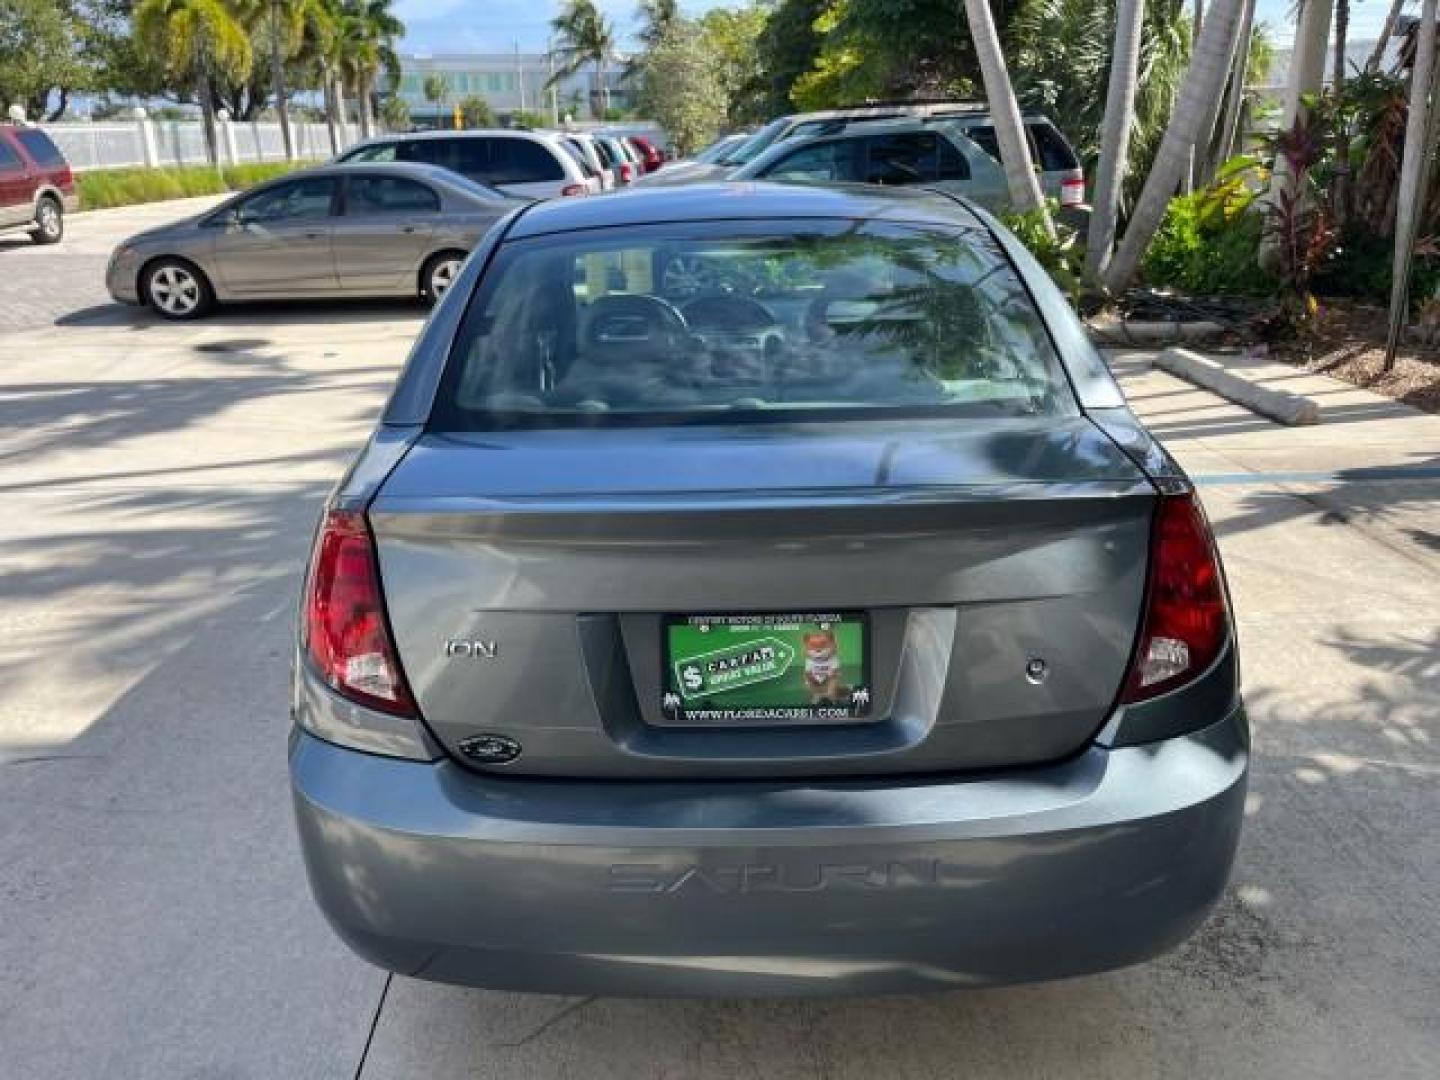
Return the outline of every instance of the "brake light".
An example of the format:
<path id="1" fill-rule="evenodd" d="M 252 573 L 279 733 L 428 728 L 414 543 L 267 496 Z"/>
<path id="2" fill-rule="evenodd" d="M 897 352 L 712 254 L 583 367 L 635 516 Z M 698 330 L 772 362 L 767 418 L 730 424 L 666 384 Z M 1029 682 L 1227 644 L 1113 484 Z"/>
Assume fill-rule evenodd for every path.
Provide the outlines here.
<path id="1" fill-rule="evenodd" d="M 620 177 L 622 182 L 627 184 L 633 181 L 633 170 L 630 162 L 624 162 L 620 164 Z"/>
<path id="2" fill-rule="evenodd" d="M 583 195 L 587 193 L 587 187 L 582 184 L 571 184 L 564 186 L 561 190 L 561 195 L 566 197 Z"/>
<path id="3" fill-rule="evenodd" d="M 328 509 L 316 543 L 306 587 L 304 608 L 305 648 L 317 671 L 334 690 L 362 705 L 396 715 L 413 716 L 416 711 L 387 628 L 374 544 L 362 513 Z"/>
<path id="4" fill-rule="evenodd" d="M 1220 564 L 1208 522 L 1194 493 L 1161 497 L 1152 529 L 1150 563 L 1140 638 L 1121 697 L 1123 703 L 1136 703 L 1167 693 L 1204 672 L 1218 656 L 1230 633 L 1230 616 Z"/>
<path id="5" fill-rule="evenodd" d="M 1060 204 L 1067 206 L 1083 205 L 1085 198 L 1085 181 L 1083 177 L 1066 179 L 1061 182 Z"/>

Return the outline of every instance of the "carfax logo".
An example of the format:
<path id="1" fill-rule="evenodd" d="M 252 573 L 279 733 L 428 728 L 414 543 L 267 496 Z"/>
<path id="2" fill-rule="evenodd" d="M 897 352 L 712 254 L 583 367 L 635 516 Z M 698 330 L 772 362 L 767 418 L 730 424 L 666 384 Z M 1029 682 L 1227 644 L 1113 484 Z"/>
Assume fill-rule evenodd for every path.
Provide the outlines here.
<path id="1" fill-rule="evenodd" d="M 830 614 L 794 615 L 732 615 L 673 617 L 666 620 L 665 632 L 667 675 L 661 698 L 662 711 L 674 722 L 719 722 L 760 723 L 852 720 L 866 716 L 871 705 L 866 648 L 867 622 L 862 614 Z"/>

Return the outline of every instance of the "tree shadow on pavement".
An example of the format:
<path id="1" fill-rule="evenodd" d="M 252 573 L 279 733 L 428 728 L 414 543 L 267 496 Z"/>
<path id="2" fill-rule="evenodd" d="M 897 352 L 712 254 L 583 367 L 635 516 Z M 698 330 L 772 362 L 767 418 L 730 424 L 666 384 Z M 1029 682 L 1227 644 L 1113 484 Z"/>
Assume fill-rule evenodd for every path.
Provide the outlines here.
<path id="1" fill-rule="evenodd" d="M 197 330 L 214 325 L 260 322 L 278 326 L 293 325 L 337 324 L 348 325 L 426 318 L 429 308 L 417 298 L 359 298 L 313 301 L 258 301 L 221 304 L 201 319 L 179 324 Z M 89 306 L 61 315 L 54 320 L 55 326 L 127 326 L 137 330 L 176 325 L 145 307 L 114 302 Z"/>

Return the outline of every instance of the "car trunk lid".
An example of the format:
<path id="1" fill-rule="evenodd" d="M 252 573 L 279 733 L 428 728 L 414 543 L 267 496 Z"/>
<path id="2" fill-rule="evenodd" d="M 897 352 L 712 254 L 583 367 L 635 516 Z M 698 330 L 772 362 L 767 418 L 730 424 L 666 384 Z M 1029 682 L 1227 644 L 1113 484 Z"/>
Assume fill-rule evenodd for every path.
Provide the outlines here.
<path id="1" fill-rule="evenodd" d="M 543 775 L 627 777 L 838 775 L 955 770 L 1041 762 L 1075 751 L 1101 726 L 1123 677 L 1140 613 L 1153 490 L 1137 467 L 1086 419 L 965 422 L 952 420 L 424 435 L 388 479 L 369 511 L 398 652 L 428 726 L 458 757 L 477 736 L 503 736 L 521 749 L 506 770 Z M 830 723 L 676 724 L 666 705 L 666 617 L 847 612 L 866 624 L 870 706 L 864 719 Z"/>

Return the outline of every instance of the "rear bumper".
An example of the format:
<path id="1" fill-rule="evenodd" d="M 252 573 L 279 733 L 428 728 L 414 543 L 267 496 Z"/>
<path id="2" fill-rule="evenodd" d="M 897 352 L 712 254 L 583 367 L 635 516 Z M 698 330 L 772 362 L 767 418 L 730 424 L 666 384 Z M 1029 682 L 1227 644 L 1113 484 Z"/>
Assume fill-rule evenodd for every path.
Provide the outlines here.
<path id="1" fill-rule="evenodd" d="M 1242 709 L 1186 737 L 1117 750 L 1092 749 L 1063 764 L 968 780 L 757 783 L 572 782 L 483 778 L 448 762 L 425 763 L 369 756 L 297 732 L 291 750 L 291 775 L 302 847 L 315 897 L 339 935 L 360 955 L 385 968 L 422 978 L 509 990 L 620 995 L 726 995 L 880 993 L 1008 983 L 1090 973 L 1144 960 L 1178 944 L 1201 923 L 1227 881 L 1243 814 L 1249 741 Z"/>

